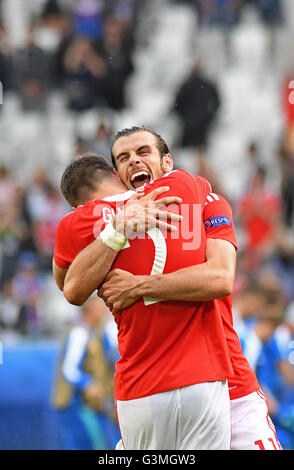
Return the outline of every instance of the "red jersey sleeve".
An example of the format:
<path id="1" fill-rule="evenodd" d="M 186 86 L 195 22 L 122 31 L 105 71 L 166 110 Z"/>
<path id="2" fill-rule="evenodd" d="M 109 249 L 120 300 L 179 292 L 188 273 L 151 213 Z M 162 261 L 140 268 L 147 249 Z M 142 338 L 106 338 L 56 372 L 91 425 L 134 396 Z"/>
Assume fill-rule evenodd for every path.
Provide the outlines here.
<path id="1" fill-rule="evenodd" d="M 228 241 L 234 245 L 235 249 L 238 249 L 238 244 L 234 225 L 233 218 L 232 210 L 230 205 L 225 198 L 220 195 L 213 193 L 208 193 L 203 214 L 203 220 L 205 228 L 206 234 L 206 238 L 215 239 L 222 239 Z"/>
<path id="2" fill-rule="evenodd" d="M 54 250 L 54 260 L 57 266 L 63 269 L 67 269 L 71 263 L 78 254 L 82 250 L 99 236 L 100 232 L 104 229 L 106 223 L 110 221 L 115 214 L 115 208 L 120 206 L 115 203 L 96 200 L 94 201 L 89 201 L 84 205 L 79 207 L 62 219 L 57 228 L 56 235 L 56 242 Z"/>
<path id="3" fill-rule="evenodd" d="M 59 223 L 56 232 L 56 240 L 54 250 L 54 261 L 59 268 L 63 269 L 67 269 L 71 263 L 75 256 L 73 246 L 70 242 L 71 238 L 71 225 L 73 214 L 74 213 L 70 213 L 64 217 Z"/>

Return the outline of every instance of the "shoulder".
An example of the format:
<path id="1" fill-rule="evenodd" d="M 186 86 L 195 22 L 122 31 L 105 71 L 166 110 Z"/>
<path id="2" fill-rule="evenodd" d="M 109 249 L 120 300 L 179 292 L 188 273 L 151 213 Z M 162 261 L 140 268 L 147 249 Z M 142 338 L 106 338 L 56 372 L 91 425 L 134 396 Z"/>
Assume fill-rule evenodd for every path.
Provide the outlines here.
<path id="1" fill-rule="evenodd" d="M 151 183 L 151 185 L 156 183 L 167 184 L 171 182 L 174 184 L 181 182 L 189 185 L 189 187 L 196 185 L 199 189 L 203 189 L 207 192 L 213 191 L 210 184 L 204 177 L 197 175 L 193 175 L 185 170 L 181 169 L 175 169 L 159 178 Z"/>
<path id="2" fill-rule="evenodd" d="M 57 226 L 57 230 L 59 233 L 66 230 L 71 224 L 73 219 L 75 216 L 75 211 L 70 211 L 72 212 L 67 213 L 60 221 Z"/>
<path id="3" fill-rule="evenodd" d="M 224 225 L 232 226 L 232 220 L 233 214 L 232 209 L 229 203 L 222 195 L 211 192 L 207 195 L 204 207 L 204 219 L 207 219 L 206 223 L 211 222 L 215 226 L 224 224 Z"/>
<path id="4" fill-rule="evenodd" d="M 214 206 L 218 206 L 231 207 L 230 204 L 225 197 L 220 194 L 215 193 L 213 192 L 209 192 L 206 197 L 205 207 L 206 206 L 210 207 Z"/>

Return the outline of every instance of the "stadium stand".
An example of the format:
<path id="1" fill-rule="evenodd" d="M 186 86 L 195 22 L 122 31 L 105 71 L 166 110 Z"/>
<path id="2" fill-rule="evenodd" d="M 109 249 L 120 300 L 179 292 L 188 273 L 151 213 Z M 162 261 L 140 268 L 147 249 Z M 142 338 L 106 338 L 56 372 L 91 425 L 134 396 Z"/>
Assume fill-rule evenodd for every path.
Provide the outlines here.
<path id="1" fill-rule="evenodd" d="M 3 386 L 0 395 L 0 410 L 6 410 L 0 425 L 0 448 L 62 448 L 53 411 L 48 408 L 48 396 L 59 340 L 67 327 L 80 315 L 80 311 L 67 303 L 54 284 L 51 272 L 51 261 L 57 223 L 71 209 L 63 200 L 59 191 L 59 181 L 65 165 L 86 150 L 109 154 L 112 133 L 120 128 L 141 124 L 155 128 L 170 145 L 176 166 L 207 177 L 215 190 L 223 193 L 233 206 L 240 244 L 235 290 L 236 322 L 244 350 L 252 362 L 259 379 L 271 398 L 271 411 L 281 444 L 287 449 L 294 449 L 294 331 L 293 316 L 294 294 L 294 249 L 293 226 L 294 176 L 294 61 L 294 6 L 292 0 L 211 1 L 212 9 L 206 10 L 207 2 L 199 0 L 26 0 L 0 0 L 0 78 L 3 88 L 3 102 L 0 106 L 0 321 L 3 363 L 0 367 Z M 214 84 L 219 94 L 219 107 L 208 128 L 206 146 L 181 146 L 184 125 L 175 101 L 178 91 L 188 78 L 196 62 L 204 82 Z M 250 220 L 261 241 L 249 244 Z M 5 423 L 9 421 L 9 411 L 18 402 L 10 424 L 10 441 Z M 16 391 L 22 388 L 22 380 L 30 384 L 23 399 Z M 33 351 L 43 357 L 47 372 L 34 357 Z M 258 214 L 254 214 L 249 200 L 258 201 Z M 31 433 L 25 433 L 27 419 L 32 419 Z M 32 382 L 33 370 L 40 378 Z M 23 370 L 17 358 L 23 358 Z M 195 120 L 198 111 L 195 101 Z"/>

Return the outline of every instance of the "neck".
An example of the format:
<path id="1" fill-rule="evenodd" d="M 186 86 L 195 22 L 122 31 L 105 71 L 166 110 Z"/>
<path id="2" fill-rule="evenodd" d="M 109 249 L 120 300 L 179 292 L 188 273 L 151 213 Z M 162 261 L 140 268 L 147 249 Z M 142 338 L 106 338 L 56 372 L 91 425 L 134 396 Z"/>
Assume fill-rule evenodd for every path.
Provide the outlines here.
<path id="1" fill-rule="evenodd" d="M 102 199 L 119 193 L 123 193 L 127 191 L 127 188 L 118 180 L 106 180 L 100 185 L 98 190 L 93 192 L 91 198 L 92 199 Z"/>

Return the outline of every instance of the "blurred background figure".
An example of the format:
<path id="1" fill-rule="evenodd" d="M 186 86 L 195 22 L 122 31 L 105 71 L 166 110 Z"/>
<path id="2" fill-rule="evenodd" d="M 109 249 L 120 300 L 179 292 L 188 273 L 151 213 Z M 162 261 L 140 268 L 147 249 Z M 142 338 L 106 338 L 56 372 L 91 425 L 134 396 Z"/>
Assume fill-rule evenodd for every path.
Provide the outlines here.
<path id="1" fill-rule="evenodd" d="M 199 157 L 203 157 L 205 154 L 211 126 L 215 119 L 220 105 L 220 97 L 216 85 L 202 75 L 200 65 L 197 61 L 186 81 L 180 85 L 180 87 L 175 98 L 174 110 L 180 117 L 182 128 L 182 132 L 179 143 L 181 147 L 189 147 L 195 150 L 195 161 Z M 195 162 L 195 168 L 197 168 L 197 162 Z"/>
<path id="2" fill-rule="evenodd" d="M 35 41 L 35 27 L 33 24 L 29 26 L 27 36 L 27 43 L 14 54 L 14 67 L 13 74 L 15 85 L 21 99 L 21 106 L 24 111 L 36 111 L 45 110 L 47 105 L 47 101 L 51 77 L 50 62 L 50 58 L 46 51 L 37 45 Z"/>
<path id="3" fill-rule="evenodd" d="M 281 224 L 280 217 L 282 206 L 280 194 L 270 189 L 266 183 L 266 171 L 264 167 L 258 167 L 252 176 L 248 185 L 248 189 L 245 194 L 241 197 L 239 208 L 239 220 L 245 234 L 246 240 L 245 252 L 248 257 L 248 262 L 253 264 L 256 269 L 263 259 L 270 256 L 275 246 L 277 232 Z"/>
<path id="4" fill-rule="evenodd" d="M 257 376 L 263 391 L 268 398 L 269 406 L 269 412 L 276 426 L 277 432 L 281 436 L 286 448 L 293 448 L 293 421 L 294 403 L 293 399 L 294 387 L 294 369 L 291 357 L 293 346 L 293 329 L 291 308 L 287 310 L 285 300 L 279 289 L 278 282 L 270 275 L 265 273 L 261 277 L 258 284 L 241 292 L 234 300 L 235 316 L 235 326 L 239 335 L 243 351 Z"/>
<path id="5" fill-rule="evenodd" d="M 211 182 L 213 191 L 222 193 L 233 207 L 239 245 L 233 301 L 235 320 L 244 350 L 269 396 L 279 440 L 285 449 L 294 449 L 293 368 L 294 236 L 293 228 L 294 180 L 294 6 L 292 0 L 42 0 L 36 1 L 0 0 L 0 77 L 3 100 L 0 106 L 0 338 L 3 347 L 3 362 L 0 366 L 0 441 L 2 449 L 64 449 L 63 430 L 57 417 L 67 413 L 79 395 L 83 418 L 100 424 L 100 445 L 109 446 L 109 430 L 113 424 L 105 407 L 107 400 L 97 399 L 98 413 L 82 400 L 73 381 L 68 383 L 61 373 L 58 377 L 68 391 L 68 405 L 63 412 L 51 408 L 49 395 L 54 383 L 57 357 L 62 357 L 61 341 L 78 319 L 86 339 L 97 329 L 81 323 L 81 311 L 67 303 L 52 279 L 51 266 L 56 226 L 61 218 L 73 209 L 64 201 L 59 189 L 60 179 L 66 165 L 73 159 L 88 151 L 105 154 L 109 161 L 112 136 L 118 129 L 135 125 L 146 125 L 158 131 L 170 145 L 176 167 L 204 176 Z M 111 331 L 113 344 L 117 343 L 113 317 L 102 314 L 97 342 L 102 360 L 99 367 L 113 371 L 104 333 Z M 78 363 L 77 376 L 87 374 Z"/>
<path id="6" fill-rule="evenodd" d="M 72 326 L 61 348 L 61 353 L 52 401 L 53 407 L 57 410 L 61 425 L 61 431 L 64 443 L 64 450 L 82 450 L 113 449 L 120 438 L 117 425 L 113 398 L 114 370 L 114 363 L 118 357 L 117 346 L 113 342 L 113 333 L 109 328 L 109 320 L 110 313 L 103 302 L 95 294 L 83 306 L 82 318 L 77 324 Z"/>

